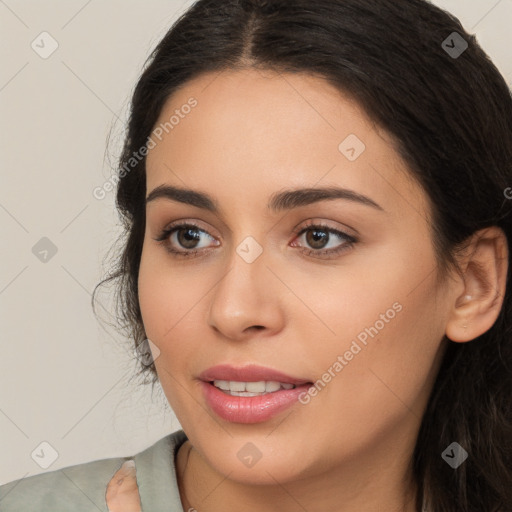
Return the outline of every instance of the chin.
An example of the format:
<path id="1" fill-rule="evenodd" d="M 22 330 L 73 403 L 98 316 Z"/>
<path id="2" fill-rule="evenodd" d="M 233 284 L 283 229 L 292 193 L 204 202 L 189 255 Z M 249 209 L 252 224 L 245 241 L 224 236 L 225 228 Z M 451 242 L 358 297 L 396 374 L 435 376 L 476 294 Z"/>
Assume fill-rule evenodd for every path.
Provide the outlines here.
<path id="1" fill-rule="evenodd" d="M 241 484 L 262 485 L 276 485 L 276 481 L 282 484 L 300 479 L 313 472 L 312 468 L 316 463 L 305 458 L 300 448 L 285 437 L 274 435 L 268 436 L 268 428 L 263 436 L 252 435 L 248 432 L 245 436 L 237 435 L 232 438 L 226 435 L 222 440 L 217 439 L 217 443 L 204 438 L 196 448 L 215 470 L 231 480 Z"/>
<path id="2" fill-rule="evenodd" d="M 288 459 L 279 461 L 262 458 L 251 467 L 246 467 L 238 461 L 235 454 L 235 463 L 233 457 L 224 457 L 221 459 L 215 459 L 214 469 L 231 480 L 238 483 L 248 485 L 275 486 L 277 482 L 284 484 L 301 478 L 301 474 L 297 465 L 297 460 Z"/>

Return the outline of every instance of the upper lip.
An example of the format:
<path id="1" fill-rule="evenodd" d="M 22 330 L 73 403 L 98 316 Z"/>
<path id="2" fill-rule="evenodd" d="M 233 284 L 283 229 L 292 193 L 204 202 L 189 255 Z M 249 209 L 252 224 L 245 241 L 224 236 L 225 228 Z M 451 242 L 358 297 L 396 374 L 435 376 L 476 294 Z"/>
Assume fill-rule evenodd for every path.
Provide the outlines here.
<path id="1" fill-rule="evenodd" d="M 311 382 L 307 380 L 294 377 L 273 369 L 253 364 L 249 364 L 241 367 L 234 366 L 227 364 L 223 364 L 208 368 L 199 375 L 200 379 L 206 382 L 210 382 L 218 380 L 245 382 L 271 381 L 301 385 Z"/>

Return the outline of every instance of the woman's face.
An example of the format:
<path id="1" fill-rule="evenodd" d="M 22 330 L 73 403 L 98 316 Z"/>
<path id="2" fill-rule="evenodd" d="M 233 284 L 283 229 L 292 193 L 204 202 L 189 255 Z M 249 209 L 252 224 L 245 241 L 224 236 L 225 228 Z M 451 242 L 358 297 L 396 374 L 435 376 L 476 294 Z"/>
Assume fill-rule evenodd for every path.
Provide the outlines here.
<path id="1" fill-rule="evenodd" d="M 207 195 L 212 204 L 185 193 L 161 195 L 147 202 L 146 229 L 139 278 L 139 298 L 146 334 L 160 352 L 154 361 L 163 390 L 191 442 L 214 469 L 240 482 L 281 483 L 322 473 L 333 468 L 379 467 L 380 462 L 391 466 L 411 456 L 422 414 L 439 364 L 450 301 L 449 285 L 436 283 L 437 271 L 428 221 L 430 211 L 425 194 L 411 178 L 385 133 L 379 132 L 357 105 L 321 79 L 303 74 L 279 74 L 246 70 L 203 75 L 187 84 L 168 101 L 157 122 L 147 158 L 147 197 L 158 187 L 166 186 Z M 170 233 L 163 243 L 155 240 L 166 227 L 194 224 Z M 224 392 L 211 381 L 236 381 Z M 236 389 L 254 392 L 259 396 L 236 396 Z M 270 381 L 285 384 L 276 391 Z M 193 254 L 178 256 L 167 249 Z M 262 370 L 245 371 L 254 364 Z"/>

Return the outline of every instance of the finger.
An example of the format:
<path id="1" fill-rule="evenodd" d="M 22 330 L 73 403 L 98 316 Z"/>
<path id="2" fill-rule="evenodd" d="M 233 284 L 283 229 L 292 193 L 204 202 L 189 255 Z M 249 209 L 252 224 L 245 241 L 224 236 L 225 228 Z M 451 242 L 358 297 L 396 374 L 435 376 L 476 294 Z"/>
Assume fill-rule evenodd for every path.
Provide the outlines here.
<path id="1" fill-rule="evenodd" d="M 105 496 L 107 507 L 110 512 L 141 512 L 141 508 L 140 497 L 137 484 L 135 463 L 133 460 L 125 461 L 118 471 L 114 474 L 107 487 Z"/>

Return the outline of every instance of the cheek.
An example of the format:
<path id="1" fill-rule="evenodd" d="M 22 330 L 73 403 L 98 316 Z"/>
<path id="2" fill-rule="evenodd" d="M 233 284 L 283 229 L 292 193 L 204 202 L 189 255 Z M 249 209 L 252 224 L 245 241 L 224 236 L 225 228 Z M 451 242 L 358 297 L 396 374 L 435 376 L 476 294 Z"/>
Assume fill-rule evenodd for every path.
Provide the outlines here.
<path id="1" fill-rule="evenodd" d="M 169 262 L 169 257 L 162 251 L 151 249 L 142 254 L 138 283 L 140 308 L 146 335 L 158 347 L 160 354 L 155 360 L 156 371 L 163 390 L 171 407 L 181 420 L 190 417 L 197 405 L 195 401 L 190 402 L 190 394 L 182 390 L 190 385 L 193 375 L 191 363 L 199 361 L 204 354 L 204 346 L 207 317 L 208 294 L 216 282 L 215 277 L 195 269 L 183 269 Z M 208 361 L 199 364 L 199 368 L 204 368 Z"/>
<path id="2" fill-rule="evenodd" d="M 187 362 L 194 358 L 194 352 L 195 348 L 191 342 L 195 337 L 193 331 L 193 321 L 195 310 L 199 305 L 200 295 L 199 283 L 187 277 L 180 280 L 175 277 L 176 272 L 171 269 L 167 261 L 155 251 L 143 251 L 139 272 L 138 285 L 138 296 L 145 331 L 147 336 L 160 350 L 160 354 L 155 360 L 156 371 L 163 390 L 173 411 L 181 417 L 185 416 L 180 399 L 180 392 L 182 388 L 179 383 L 183 380 L 184 371 Z"/>
<path id="3" fill-rule="evenodd" d="M 389 293 L 381 295 L 376 289 L 360 313 L 353 310 L 353 318 L 357 317 L 359 323 L 354 326 L 349 310 L 340 314 L 336 330 L 342 332 L 343 322 L 350 326 L 337 340 L 329 343 L 317 361 L 318 377 L 322 380 L 329 380 L 329 372 L 336 375 L 318 395 L 316 407 L 320 416 L 325 406 L 347 437 L 351 437 L 354 446 L 363 442 L 363 438 L 375 438 L 400 426 L 405 420 L 420 421 L 429 392 L 429 386 L 436 373 L 440 346 L 443 334 L 443 317 L 433 298 L 437 291 L 431 282 L 412 293 L 407 294 L 395 286 L 397 300 L 390 304 Z"/>
<path id="4" fill-rule="evenodd" d="M 428 395 L 429 384 L 436 373 L 440 347 L 444 331 L 445 313 L 443 303 L 435 300 L 439 295 L 431 263 L 426 250 L 422 256 L 410 255 L 410 265 L 396 265 L 382 257 L 381 266 L 376 262 L 358 271 L 331 281 L 321 289 L 309 287 L 308 304 L 322 321 L 309 322 L 304 318 L 296 317 L 303 330 L 301 357 L 308 361 L 313 374 L 321 381 L 318 394 L 307 406 L 315 409 L 314 417 L 321 417 L 327 409 L 347 436 L 361 437 L 369 433 L 360 427 L 365 424 L 376 433 L 397 425 L 411 413 L 419 418 Z M 324 326 L 330 327 L 330 334 Z"/>
<path id="5" fill-rule="evenodd" d="M 138 282 L 138 294 L 141 313 L 147 336 L 159 346 L 161 351 L 172 345 L 170 341 L 178 336 L 182 338 L 189 327 L 198 307 L 207 290 L 203 279 L 195 273 L 189 272 L 178 272 L 171 266 L 165 256 L 161 256 L 157 250 L 143 251 L 140 267 Z"/>

